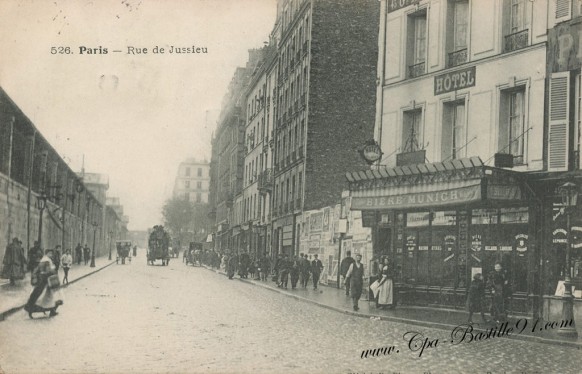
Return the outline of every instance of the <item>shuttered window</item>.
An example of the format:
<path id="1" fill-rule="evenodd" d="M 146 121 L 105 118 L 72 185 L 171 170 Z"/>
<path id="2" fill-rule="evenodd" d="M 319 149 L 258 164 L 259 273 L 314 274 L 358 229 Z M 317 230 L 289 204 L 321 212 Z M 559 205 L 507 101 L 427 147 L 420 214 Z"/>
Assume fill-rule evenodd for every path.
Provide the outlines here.
<path id="1" fill-rule="evenodd" d="M 571 19 L 572 7 L 572 0 L 556 0 L 556 14 L 555 12 L 556 23 L 562 22 Z"/>
<path id="2" fill-rule="evenodd" d="M 568 95 L 569 91 L 569 72 L 553 73 L 550 79 L 549 114 L 549 129 L 548 152 L 548 171 L 568 171 L 568 152 L 569 99 Z"/>

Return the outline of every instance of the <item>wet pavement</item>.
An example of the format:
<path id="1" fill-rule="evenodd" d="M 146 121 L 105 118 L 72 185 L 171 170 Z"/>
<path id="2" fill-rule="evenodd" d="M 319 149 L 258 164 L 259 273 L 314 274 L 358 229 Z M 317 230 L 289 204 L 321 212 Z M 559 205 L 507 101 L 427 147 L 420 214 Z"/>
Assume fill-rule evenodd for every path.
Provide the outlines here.
<path id="1" fill-rule="evenodd" d="M 0 366 L 5 373 L 197 373 L 203 372 L 224 373 L 426 373 L 475 373 L 498 372 L 579 373 L 580 349 L 499 338 L 453 344 L 450 335 L 446 330 L 403 323 L 365 318 L 327 308 L 244 282 L 233 280 L 200 267 L 187 266 L 175 259 L 167 266 L 148 266 L 138 257 L 129 265 L 112 265 L 67 287 L 64 304 L 56 317 L 30 320 L 24 311 L 16 312 L 0 323 Z M 307 290 L 295 290 L 324 300 L 332 288 L 322 288 L 320 294 Z M 370 351 L 367 358 L 362 358 L 362 351 L 385 347 L 395 348 L 383 350 L 377 358 Z M 367 302 L 360 302 L 363 311 Z"/>

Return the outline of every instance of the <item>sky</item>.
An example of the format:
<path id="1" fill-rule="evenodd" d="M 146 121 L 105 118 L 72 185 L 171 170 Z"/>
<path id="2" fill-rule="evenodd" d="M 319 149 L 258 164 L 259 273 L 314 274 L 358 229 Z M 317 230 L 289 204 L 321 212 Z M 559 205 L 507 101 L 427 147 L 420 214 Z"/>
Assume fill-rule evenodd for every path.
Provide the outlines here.
<path id="1" fill-rule="evenodd" d="M 269 39 L 276 17 L 276 0 L 96 0 L 90 1 L 0 0 L 0 85 L 74 171 L 80 171 L 83 165 L 86 172 L 101 173 L 109 176 L 108 196 L 119 197 L 129 218 L 129 230 L 143 230 L 161 222 L 161 208 L 165 200 L 170 198 L 179 162 L 190 157 L 210 160 L 211 148 L 210 142 L 222 100 L 236 67 L 246 65 L 249 49 L 262 47 Z M 186 48 L 206 48 L 207 53 L 169 53 L 170 46 Z M 155 46 L 164 49 L 164 53 L 152 53 Z"/>

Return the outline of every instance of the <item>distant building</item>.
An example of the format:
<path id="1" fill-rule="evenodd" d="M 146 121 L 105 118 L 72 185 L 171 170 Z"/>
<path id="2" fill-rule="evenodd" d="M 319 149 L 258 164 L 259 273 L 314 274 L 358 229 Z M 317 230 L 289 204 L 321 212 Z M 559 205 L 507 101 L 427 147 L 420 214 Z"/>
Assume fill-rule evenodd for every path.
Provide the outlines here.
<path id="1" fill-rule="evenodd" d="M 173 192 L 173 198 L 180 197 L 195 203 L 208 203 L 210 176 L 210 165 L 207 160 L 199 161 L 194 158 L 190 158 L 180 163 L 175 181 Z"/>

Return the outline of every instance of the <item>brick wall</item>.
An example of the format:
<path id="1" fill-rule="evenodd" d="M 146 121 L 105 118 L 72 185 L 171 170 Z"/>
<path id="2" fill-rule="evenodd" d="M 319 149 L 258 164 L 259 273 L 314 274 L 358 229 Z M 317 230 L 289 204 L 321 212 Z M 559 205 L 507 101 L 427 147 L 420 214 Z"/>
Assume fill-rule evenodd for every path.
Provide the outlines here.
<path id="1" fill-rule="evenodd" d="M 351 170 L 360 170 L 368 167 L 358 152 L 366 140 L 373 138 L 376 96 L 376 72 L 378 48 L 379 4 L 377 0 L 318 0 L 314 2 L 312 17 L 311 56 L 308 110 L 309 114 L 307 134 L 307 157 L 305 189 L 305 211 L 334 204 L 340 199 L 341 191 L 346 188 L 345 172 Z"/>

